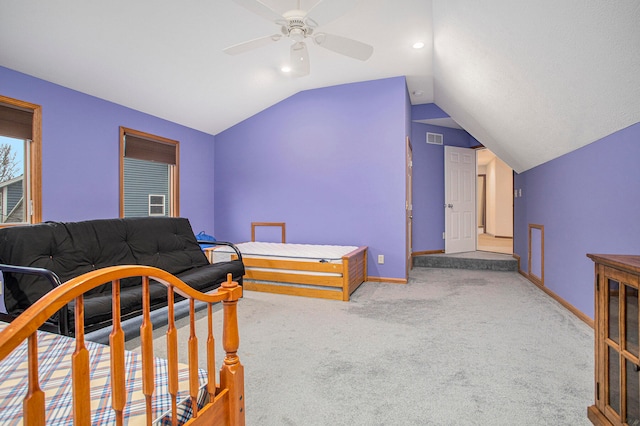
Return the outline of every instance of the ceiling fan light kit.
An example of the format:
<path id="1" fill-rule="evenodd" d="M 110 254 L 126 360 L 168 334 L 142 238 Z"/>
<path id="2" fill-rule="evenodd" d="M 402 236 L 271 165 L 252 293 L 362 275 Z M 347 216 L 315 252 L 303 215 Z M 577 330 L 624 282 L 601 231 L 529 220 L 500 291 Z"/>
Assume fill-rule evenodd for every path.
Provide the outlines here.
<path id="1" fill-rule="evenodd" d="M 357 0 L 321 0 L 308 11 L 301 10 L 299 0 L 297 9 L 290 10 L 281 15 L 258 0 L 233 0 L 238 4 L 280 26 L 281 33 L 263 37 L 234 45 L 222 50 L 226 53 L 232 55 L 240 54 L 258 48 L 266 46 L 285 37 L 291 39 L 293 43 L 290 48 L 290 63 L 291 73 L 298 77 L 310 74 L 310 61 L 305 39 L 311 38 L 316 45 L 342 55 L 365 61 L 373 54 L 373 47 L 365 43 L 348 38 L 322 32 L 314 35 L 315 29 L 323 23 L 327 23 L 337 18 L 352 8 Z"/>

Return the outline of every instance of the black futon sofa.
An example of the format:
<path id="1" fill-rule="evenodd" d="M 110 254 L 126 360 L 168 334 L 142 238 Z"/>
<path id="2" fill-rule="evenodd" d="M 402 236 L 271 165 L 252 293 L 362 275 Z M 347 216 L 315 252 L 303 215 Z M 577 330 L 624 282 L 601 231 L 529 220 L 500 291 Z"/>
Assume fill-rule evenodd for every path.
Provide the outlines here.
<path id="1" fill-rule="evenodd" d="M 234 280 L 241 284 L 244 271 L 241 254 L 233 244 L 224 242 L 214 243 L 232 246 L 238 254 L 238 260 L 210 264 L 197 241 L 187 218 L 144 217 L 142 218 L 104 219 L 79 222 L 48 222 L 32 225 L 0 228 L 0 271 L 3 275 L 5 306 L 10 317 L 17 316 L 56 285 L 93 270 L 110 266 L 130 264 L 153 266 L 171 273 L 195 289 L 204 292 L 216 289 L 225 281 L 228 273 L 232 274 Z M 89 332 L 111 324 L 111 283 L 106 283 L 84 295 L 85 331 Z M 141 298 L 142 291 L 141 278 L 130 278 L 121 282 L 121 318 L 125 320 L 140 315 L 142 311 Z M 50 322 L 55 330 L 61 334 L 74 335 L 73 305 L 62 309 Z M 158 282 L 150 282 L 151 309 L 156 309 L 167 305 L 167 288 Z"/>

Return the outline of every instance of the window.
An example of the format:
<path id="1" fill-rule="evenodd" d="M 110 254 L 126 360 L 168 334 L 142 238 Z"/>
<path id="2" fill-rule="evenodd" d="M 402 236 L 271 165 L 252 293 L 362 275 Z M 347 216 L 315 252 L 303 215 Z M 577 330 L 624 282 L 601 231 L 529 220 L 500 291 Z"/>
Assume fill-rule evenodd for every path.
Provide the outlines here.
<path id="1" fill-rule="evenodd" d="M 39 223 L 41 219 L 41 106 L 6 97 L 0 95 L 0 226 L 7 226 L 12 224 Z"/>
<path id="2" fill-rule="evenodd" d="M 120 217 L 167 216 L 179 216 L 178 177 L 179 161 L 179 142 L 127 128 L 120 127 L 120 146 L 121 158 L 120 175 L 121 183 Z"/>
<path id="3" fill-rule="evenodd" d="M 150 194 L 149 197 L 148 209 L 149 207 L 148 214 L 150 216 L 165 216 L 165 201 L 166 197 L 164 194 L 156 195 Z"/>

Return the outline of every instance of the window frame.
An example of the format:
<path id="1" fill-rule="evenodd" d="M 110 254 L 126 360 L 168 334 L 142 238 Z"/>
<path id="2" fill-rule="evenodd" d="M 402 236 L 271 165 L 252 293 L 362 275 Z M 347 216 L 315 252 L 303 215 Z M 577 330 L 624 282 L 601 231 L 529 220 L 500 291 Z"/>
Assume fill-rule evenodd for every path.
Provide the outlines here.
<path id="1" fill-rule="evenodd" d="M 173 140 L 144 132 L 120 126 L 120 153 L 119 157 L 120 169 L 120 187 L 119 191 L 120 195 L 119 210 L 119 214 L 121 218 L 125 217 L 125 212 L 124 173 L 125 145 L 125 136 L 128 135 L 160 144 L 173 146 L 175 150 L 175 165 L 169 164 L 169 217 L 179 217 L 179 165 L 180 161 L 179 156 L 179 141 Z"/>
<path id="2" fill-rule="evenodd" d="M 41 129 L 42 125 L 42 107 L 39 105 L 16 99 L 0 95 L 0 104 L 16 109 L 29 110 L 33 113 L 32 126 L 32 137 L 29 143 L 28 157 L 25 160 L 25 179 L 28 179 L 27 185 L 28 189 L 29 200 L 26 200 L 26 221 L 17 223 L 0 223 L 0 227 L 21 226 L 19 225 L 40 223 L 42 220 L 42 133 Z"/>
<path id="3" fill-rule="evenodd" d="M 165 208 L 166 202 L 165 194 L 148 194 L 148 215 L 151 216 L 165 216 L 166 214 Z M 161 207 L 163 212 L 159 213 L 153 213 L 152 210 L 153 207 Z M 152 198 L 154 197 L 159 197 L 163 200 L 162 201 L 161 203 L 152 203 Z"/>

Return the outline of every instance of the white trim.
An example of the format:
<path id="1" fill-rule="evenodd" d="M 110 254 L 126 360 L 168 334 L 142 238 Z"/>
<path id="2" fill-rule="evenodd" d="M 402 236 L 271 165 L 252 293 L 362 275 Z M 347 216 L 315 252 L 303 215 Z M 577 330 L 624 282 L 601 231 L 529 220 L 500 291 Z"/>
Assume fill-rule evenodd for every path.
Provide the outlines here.
<path id="1" fill-rule="evenodd" d="M 149 216 L 165 216 L 166 212 L 165 208 L 166 196 L 163 194 L 148 194 L 148 212 Z M 161 198 L 162 202 L 161 203 L 157 202 L 152 203 L 152 197 L 157 197 Z M 156 208 L 161 207 L 161 212 L 152 211 L 158 209 Z M 158 200 L 153 200 L 156 201 Z"/>

